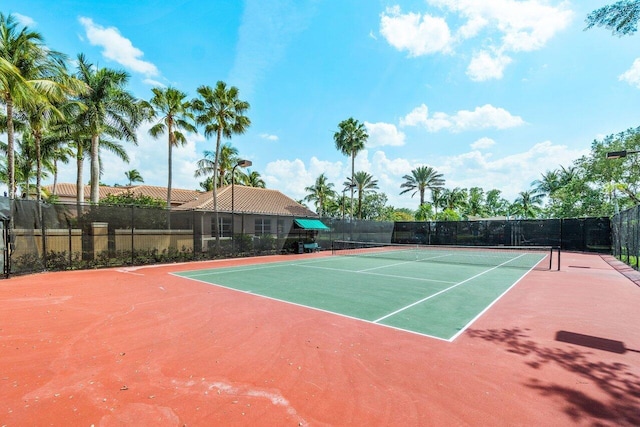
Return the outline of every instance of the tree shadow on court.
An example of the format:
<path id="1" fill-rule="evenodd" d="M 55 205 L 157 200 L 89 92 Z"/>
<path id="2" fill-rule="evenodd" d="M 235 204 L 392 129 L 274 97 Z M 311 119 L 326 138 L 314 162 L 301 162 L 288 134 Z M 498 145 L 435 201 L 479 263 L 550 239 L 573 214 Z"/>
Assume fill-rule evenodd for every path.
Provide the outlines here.
<path id="1" fill-rule="evenodd" d="M 634 373 L 630 367 L 623 363 L 598 360 L 597 353 L 578 349 L 568 349 L 545 347 L 530 339 L 527 329 L 516 328 L 496 330 L 467 330 L 466 335 L 472 338 L 477 338 L 502 345 L 506 351 L 525 358 L 525 363 L 535 369 L 542 369 L 546 365 L 552 364 L 579 376 L 574 388 L 567 384 L 560 384 L 532 377 L 525 385 L 537 391 L 543 396 L 563 399 L 565 406 L 564 411 L 575 421 L 582 421 L 586 418 L 596 420 L 592 425 L 598 425 L 602 422 L 611 422 L 617 425 L 640 425 L 640 377 Z M 593 385 L 606 394 L 606 398 L 599 400 L 580 390 Z"/>

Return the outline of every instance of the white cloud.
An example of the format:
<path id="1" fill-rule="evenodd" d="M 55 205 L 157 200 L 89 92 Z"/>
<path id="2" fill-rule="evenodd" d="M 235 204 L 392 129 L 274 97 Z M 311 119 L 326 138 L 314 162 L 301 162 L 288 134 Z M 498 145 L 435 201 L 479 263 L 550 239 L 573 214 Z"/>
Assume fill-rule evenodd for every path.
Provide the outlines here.
<path id="1" fill-rule="evenodd" d="M 36 26 L 36 21 L 32 18 L 28 16 L 17 13 L 13 13 L 11 14 L 22 26 L 26 27 L 30 27 L 32 28 Z"/>
<path id="2" fill-rule="evenodd" d="M 427 0 L 427 5 L 440 8 L 445 15 L 441 17 L 414 12 L 402 13 L 399 6 L 388 7 L 381 15 L 380 23 L 381 33 L 390 45 L 399 50 L 407 50 L 412 57 L 435 53 L 451 53 L 453 49 L 467 40 L 476 39 L 485 48 L 474 55 L 466 72 L 473 81 L 481 81 L 502 78 L 506 67 L 512 60 L 508 53 L 535 51 L 541 49 L 559 32 L 567 28 L 573 16 L 567 1 L 561 1 L 554 5 L 549 4 L 549 0 Z M 460 21 L 464 22 L 452 33 L 450 23 Z"/>
<path id="3" fill-rule="evenodd" d="M 619 81 L 624 81 L 631 85 L 636 86 L 634 87 L 640 88 L 640 58 L 637 58 L 633 63 L 630 69 L 629 69 L 619 76 Z"/>
<path id="4" fill-rule="evenodd" d="M 271 141 L 276 141 L 280 138 L 276 135 L 274 135 L 266 133 L 259 134 L 261 138 Z"/>
<path id="5" fill-rule="evenodd" d="M 495 107 L 489 104 L 480 107 L 476 107 L 474 111 L 461 110 L 453 115 L 449 115 L 445 113 L 439 112 L 429 115 L 428 107 L 423 103 L 421 106 L 417 107 L 403 118 L 400 121 L 401 126 L 422 126 L 431 132 L 435 132 L 446 129 L 452 132 L 457 132 L 490 128 L 501 129 L 505 129 L 520 126 L 526 123 L 521 117 L 513 115 L 506 110 L 502 108 Z"/>
<path id="6" fill-rule="evenodd" d="M 143 79 L 143 83 L 155 87 L 161 87 L 163 88 L 167 86 L 163 83 L 153 79 L 147 78 L 145 79 Z"/>
<path id="7" fill-rule="evenodd" d="M 576 159 L 588 153 L 588 149 L 573 150 L 563 145 L 556 145 L 549 141 L 545 141 L 536 144 L 526 151 L 497 158 L 494 153 L 482 153 L 477 150 L 446 158 L 434 167 L 445 176 L 447 188 L 480 186 L 486 190 L 494 188 L 501 190 L 504 197 L 511 201 L 516 197 L 518 193 L 529 189 L 532 181 L 539 179 L 541 174 L 548 170 L 555 169 L 562 165 L 569 165 Z"/>
<path id="8" fill-rule="evenodd" d="M 394 6 L 386 9 L 381 15 L 380 32 L 389 43 L 399 50 L 405 50 L 409 52 L 410 56 L 419 56 L 438 52 L 445 53 L 450 52 L 452 40 L 449 28 L 445 20 L 426 14 L 412 13 L 402 14 L 399 6 Z"/>
<path id="9" fill-rule="evenodd" d="M 489 148 L 495 145 L 496 143 L 493 139 L 485 137 L 484 137 L 477 140 L 470 145 L 472 149 L 476 150 Z"/>
<path id="10" fill-rule="evenodd" d="M 397 129 L 395 125 L 383 122 L 371 123 L 365 121 L 364 123 L 369 136 L 367 146 L 372 147 L 387 146 L 385 145 L 394 146 L 401 146 L 405 144 L 405 134 Z"/>
<path id="11" fill-rule="evenodd" d="M 484 81 L 492 79 L 501 79 L 504 73 L 504 69 L 512 62 L 512 59 L 504 54 L 498 53 L 492 56 L 488 51 L 481 51 L 474 54 L 471 61 L 468 66 L 467 70 L 467 74 L 472 81 Z"/>
<path id="12" fill-rule="evenodd" d="M 143 74 L 147 76 L 155 76 L 159 74 L 157 67 L 150 62 L 139 59 L 144 55 L 142 51 L 134 46 L 130 40 L 122 36 L 117 28 L 113 27 L 106 28 L 94 23 L 92 19 L 80 16 L 79 20 L 85 29 L 87 38 L 92 45 L 103 47 L 102 55 L 106 58 L 114 61 L 135 72 Z"/>

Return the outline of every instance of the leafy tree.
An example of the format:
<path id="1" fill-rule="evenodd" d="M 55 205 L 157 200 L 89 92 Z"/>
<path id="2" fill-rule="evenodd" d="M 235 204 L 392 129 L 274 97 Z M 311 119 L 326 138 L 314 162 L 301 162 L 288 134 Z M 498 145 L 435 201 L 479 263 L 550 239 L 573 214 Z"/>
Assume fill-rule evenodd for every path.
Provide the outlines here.
<path id="1" fill-rule="evenodd" d="M 190 102 L 186 100 L 187 94 L 171 87 L 165 88 L 156 88 L 152 89 L 153 96 L 149 102 L 145 104 L 152 119 L 158 118 L 158 122 L 150 128 L 149 133 L 152 137 L 157 138 L 161 135 L 166 133 L 168 138 L 168 175 L 167 198 L 166 203 L 169 208 L 171 205 L 172 175 L 172 149 L 187 143 L 186 137 L 182 130 L 189 132 L 196 132 L 196 126 L 192 124 L 193 116 Z"/>
<path id="2" fill-rule="evenodd" d="M 128 185 L 130 186 L 134 183 L 139 182 L 144 183 L 144 180 L 138 170 L 134 169 L 128 171 L 127 172 L 126 170 L 125 175 L 128 181 Z"/>
<path id="3" fill-rule="evenodd" d="M 78 117 L 79 123 L 90 137 L 90 157 L 91 165 L 90 169 L 91 181 L 90 199 L 92 203 L 99 203 L 99 187 L 100 165 L 99 151 L 102 138 L 107 137 L 122 139 L 137 144 L 136 129 L 142 120 L 144 112 L 141 104 L 125 89 L 129 76 L 126 72 L 103 68 L 99 68 L 87 62 L 86 58 L 80 53 L 77 62 L 77 78 L 86 84 L 89 90 L 79 95 L 78 101 L 82 104 L 83 108 Z"/>
<path id="4" fill-rule="evenodd" d="M 620 36 L 634 34 L 637 30 L 637 24 L 640 19 L 640 1 L 636 0 L 622 0 L 610 5 L 607 5 L 593 11 L 587 16 L 586 21 L 587 25 L 586 30 L 595 27 L 593 26 L 604 27 L 611 30 L 614 35 Z"/>
<path id="5" fill-rule="evenodd" d="M 218 81 L 214 89 L 208 86 L 200 86 L 197 90 L 199 97 L 192 102 L 193 109 L 197 113 L 196 122 L 199 126 L 204 126 L 204 135 L 208 138 L 212 136 L 216 137 L 213 174 L 213 183 L 218 182 L 217 176 L 219 168 L 221 142 L 223 137 L 229 139 L 234 135 L 243 134 L 247 130 L 251 123 L 250 119 L 245 115 L 250 106 L 248 102 L 239 99 L 239 90 L 236 86 L 227 87 L 226 83 Z M 216 239 L 216 249 L 220 249 L 219 231 L 218 229 L 219 223 L 217 203 L 217 186 L 213 185 L 213 207 L 215 219 L 214 228 Z"/>
<path id="6" fill-rule="evenodd" d="M 389 221 L 394 211 L 393 207 L 387 206 L 388 197 L 383 193 L 369 192 L 364 195 L 362 202 L 360 215 L 362 220 L 385 221 Z"/>
<path id="7" fill-rule="evenodd" d="M 468 192 L 468 198 L 466 202 L 463 216 L 467 217 L 471 216 L 476 217 L 481 217 L 485 216 L 486 212 L 484 201 L 484 190 L 479 187 L 471 187 Z"/>
<path id="8" fill-rule="evenodd" d="M 323 173 L 318 177 L 313 185 L 305 188 L 308 193 L 303 200 L 314 203 L 319 216 L 324 216 L 328 201 L 335 197 L 336 195 L 335 191 L 333 190 L 334 184 L 328 182 L 325 174 Z"/>
<path id="9" fill-rule="evenodd" d="M 345 186 L 349 186 L 351 188 L 355 188 L 358 193 L 358 198 L 357 213 L 358 219 L 362 219 L 362 205 L 364 196 L 369 193 L 378 188 L 378 181 L 373 179 L 373 176 L 368 173 L 364 171 L 357 171 L 353 176 L 353 178 L 345 182 Z"/>
<path id="10" fill-rule="evenodd" d="M 492 189 L 487 192 L 485 198 L 485 209 L 486 213 L 490 216 L 504 216 L 508 215 L 509 211 L 509 202 L 501 196 L 501 191 L 496 189 Z"/>
<path id="11" fill-rule="evenodd" d="M 436 189 L 443 187 L 445 182 L 441 173 L 439 173 L 433 168 L 429 166 L 420 166 L 411 171 L 411 175 L 404 175 L 403 178 L 405 181 L 400 187 L 405 189 L 399 193 L 402 194 L 412 191 L 411 198 L 417 193 L 420 197 L 420 205 L 424 205 L 425 201 L 424 196 L 427 189 L 431 190 L 433 196 Z"/>
<path id="12" fill-rule="evenodd" d="M 363 150 L 367 141 L 368 137 L 364 124 L 360 123 L 354 118 L 351 117 L 341 122 L 338 125 L 339 130 L 334 133 L 334 140 L 336 149 L 345 155 L 351 157 L 351 180 L 353 183 L 355 171 L 355 158 L 359 152 Z M 354 188 L 351 186 L 351 211 L 353 211 L 353 200 Z"/>
<path id="13" fill-rule="evenodd" d="M 137 194 L 127 191 L 128 192 L 117 194 L 109 194 L 101 200 L 101 204 L 108 205 L 129 206 L 131 205 L 158 208 L 165 208 L 166 205 L 164 200 L 141 194 Z"/>
<path id="14" fill-rule="evenodd" d="M 458 221 L 462 220 L 462 218 L 460 214 L 455 210 L 450 208 L 445 208 L 442 212 L 436 215 L 436 220 L 439 221 Z"/>

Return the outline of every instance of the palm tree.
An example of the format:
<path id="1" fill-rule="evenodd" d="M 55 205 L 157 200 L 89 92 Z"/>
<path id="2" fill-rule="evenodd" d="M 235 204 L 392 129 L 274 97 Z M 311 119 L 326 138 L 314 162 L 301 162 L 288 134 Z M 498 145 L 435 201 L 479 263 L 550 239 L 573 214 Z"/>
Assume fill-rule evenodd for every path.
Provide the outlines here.
<path id="1" fill-rule="evenodd" d="M 18 24 L 13 16 L 0 13 L 0 101 L 5 105 L 7 124 L 7 169 L 9 197 L 13 199 L 15 195 L 14 118 L 14 110 L 23 108 L 41 101 L 41 97 L 54 92 L 56 89 L 51 78 L 62 65 L 64 60 L 64 55 L 49 49 L 44 45 L 43 38 L 38 32 L 32 31 L 26 27 L 18 28 Z"/>
<path id="2" fill-rule="evenodd" d="M 444 189 L 441 199 L 444 207 L 447 209 L 455 211 L 466 206 L 467 194 L 466 190 L 457 187 L 453 189 Z"/>
<path id="3" fill-rule="evenodd" d="M 239 173 L 240 182 L 246 186 L 258 188 L 266 188 L 266 185 L 259 172 L 247 170 L 247 173 L 244 173 L 238 169 L 235 173 Z"/>
<path id="4" fill-rule="evenodd" d="M 227 87 L 226 83 L 218 81 L 214 89 L 208 86 L 200 86 L 197 90 L 199 97 L 192 102 L 194 111 L 198 113 L 196 120 L 197 125 L 204 126 L 204 133 L 207 138 L 216 135 L 216 146 L 214 158 L 213 181 L 216 184 L 220 158 L 219 157 L 222 137 L 230 139 L 235 134 L 243 134 L 251 124 L 250 120 L 245 114 L 250 107 L 249 103 L 238 98 L 239 90 L 235 86 Z M 217 188 L 214 184 L 213 191 L 213 207 L 215 219 L 214 230 L 216 238 L 216 249 L 220 249 L 219 230 L 219 221 L 217 203 Z"/>
<path id="5" fill-rule="evenodd" d="M 223 143 L 220 148 L 220 156 L 218 167 L 218 173 L 217 188 L 230 183 L 230 181 L 227 177 L 227 172 L 233 170 L 233 166 L 238 162 L 238 150 L 229 143 Z M 197 168 L 194 174 L 195 177 L 208 176 L 213 176 L 213 173 L 215 165 L 215 153 L 208 150 L 203 150 L 204 157 L 197 162 Z M 240 171 L 236 170 L 237 175 Z"/>
<path id="6" fill-rule="evenodd" d="M 550 197 L 551 195 L 561 187 L 560 182 L 560 178 L 559 174 L 557 170 L 551 170 L 553 171 L 548 171 L 542 175 L 540 180 L 536 180 L 531 183 L 535 191 L 539 194 L 543 194 Z"/>
<path id="7" fill-rule="evenodd" d="M 77 78 L 86 84 L 89 89 L 86 93 L 80 94 L 78 101 L 85 107 L 78 117 L 80 125 L 84 127 L 91 138 L 90 155 L 91 194 L 90 199 L 91 203 L 99 203 L 99 184 L 100 170 L 99 150 L 101 139 L 107 136 L 128 141 L 137 144 L 136 129 L 143 118 L 143 111 L 142 104 L 138 101 L 125 89 L 129 76 L 126 72 L 103 68 L 98 68 L 86 61 L 84 55 L 79 54 L 77 64 Z"/>
<path id="8" fill-rule="evenodd" d="M 350 156 L 351 160 L 351 183 L 354 179 L 355 169 L 355 158 L 359 152 L 364 149 L 368 136 L 365 126 L 353 118 L 351 117 L 339 123 L 339 130 L 334 133 L 334 138 L 336 149 L 346 156 Z M 351 186 L 351 212 L 353 212 L 353 200 L 354 188 Z"/>
<path id="9" fill-rule="evenodd" d="M 42 153 L 43 157 L 51 160 L 51 171 L 53 175 L 53 187 L 50 195 L 57 196 L 58 163 L 60 162 L 66 164 L 68 163 L 73 155 L 73 152 L 66 142 L 61 140 L 56 136 L 51 133 L 48 133 L 43 140 Z"/>
<path id="10" fill-rule="evenodd" d="M 411 197 L 418 193 L 420 197 L 420 205 L 424 204 L 425 189 L 431 190 L 433 197 L 435 189 L 443 188 L 445 181 L 442 177 L 443 175 L 430 166 L 419 166 L 411 171 L 411 175 L 404 175 L 403 178 L 405 181 L 400 187 L 405 189 L 399 193 L 402 194 L 412 191 Z"/>
<path id="11" fill-rule="evenodd" d="M 234 166 L 236 165 L 239 159 L 238 156 L 238 150 L 229 143 L 223 143 L 220 148 L 220 156 L 218 168 L 219 176 L 219 181 L 218 186 L 220 187 L 227 184 L 230 184 L 233 177 L 229 178 L 227 175 L 227 172 L 232 171 Z M 240 171 L 236 170 L 236 174 Z"/>
<path id="12" fill-rule="evenodd" d="M 302 200 L 307 201 L 314 202 L 319 216 L 323 216 L 328 201 L 337 195 L 333 189 L 334 184 L 328 182 L 325 174 L 323 172 L 316 180 L 312 186 L 305 187 L 305 189 L 308 193 L 306 197 Z"/>
<path id="13" fill-rule="evenodd" d="M 362 219 L 362 204 L 364 195 L 378 188 L 378 181 L 373 179 L 373 176 L 368 173 L 364 171 L 359 171 L 354 174 L 353 179 L 349 179 L 345 182 L 345 186 L 349 186 L 356 189 L 358 193 L 358 198 L 357 213 L 358 219 Z"/>
<path id="14" fill-rule="evenodd" d="M 542 200 L 542 195 L 537 193 L 534 191 L 522 191 L 515 200 L 513 206 L 516 214 L 518 214 L 524 218 L 535 218 L 539 214 L 541 210 L 539 206 Z"/>
<path id="15" fill-rule="evenodd" d="M 166 132 L 168 136 L 168 175 L 167 198 L 167 207 L 171 207 L 172 173 L 172 148 L 186 143 L 186 136 L 179 130 L 184 130 L 188 132 L 196 132 L 196 128 L 191 122 L 193 119 L 190 102 L 186 101 L 187 94 L 174 88 L 152 88 L 153 96 L 149 103 L 144 105 L 149 109 L 151 118 L 155 118 L 159 116 L 158 122 L 148 131 L 152 137 L 157 138 Z"/>
<path id="16" fill-rule="evenodd" d="M 128 171 L 127 172 L 126 170 L 125 175 L 129 183 L 128 185 L 131 186 L 135 182 L 139 182 L 144 183 L 144 180 L 138 170 L 134 169 Z"/>

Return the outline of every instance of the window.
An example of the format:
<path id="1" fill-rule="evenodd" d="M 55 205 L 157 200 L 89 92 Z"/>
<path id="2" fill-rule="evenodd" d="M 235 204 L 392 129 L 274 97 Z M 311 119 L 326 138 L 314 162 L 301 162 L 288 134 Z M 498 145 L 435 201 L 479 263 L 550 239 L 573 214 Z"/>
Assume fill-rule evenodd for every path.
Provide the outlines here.
<path id="1" fill-rule="evenodd" d="M 232 222 L 230 217 L 219 216 L 219 227 L 220 237 L 232 237 Z M 211 227 L 212 225 L 211 233 L 212 237 L 215 237 L 215 214 L 212 218 Z"/>
<path id="2" fill-rule="evenodd" d="M 259 218 L 255 220 L 255 235 L 271 234 L 271 219 L 265 218 Z"/>
<path id="3" fill-rule="evenodd" d="M 277 219 L 277 233 L 278 237 L 281 237 L 285 235 L 284 224 L 285 224 L 285 220 L 283 219 Z"/>

